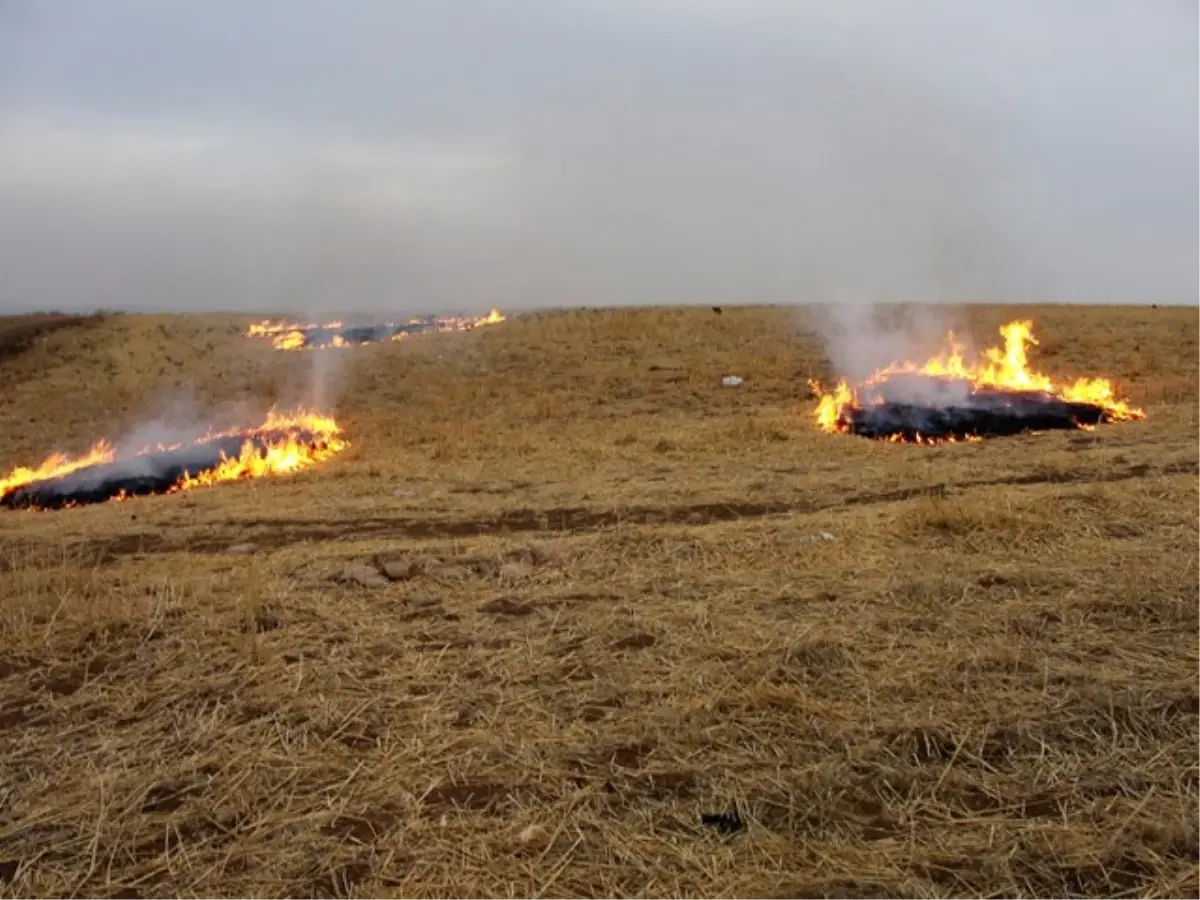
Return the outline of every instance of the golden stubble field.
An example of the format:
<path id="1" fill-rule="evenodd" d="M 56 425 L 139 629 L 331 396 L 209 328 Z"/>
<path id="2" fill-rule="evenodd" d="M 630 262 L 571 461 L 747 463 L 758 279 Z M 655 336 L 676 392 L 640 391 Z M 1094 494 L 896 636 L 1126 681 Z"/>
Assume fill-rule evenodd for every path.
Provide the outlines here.
<path id="1" fill-rule="evenodd" d="M 0 511 L 0 894 L 16 896 L 1196 896 L 1198 879 L 1198 325 L 1196 309 L 1047 308 L 962 310 L 960 321 L 983 344 L 1007 318 L 1034 318 L 1041 370 L 1114 377 L 1149 416 L 1144 422 L 943 447 L 892 446 L 815 431 L 805 381 L 833 373 L 801 310 L 583 310 L 518 319 L 487 329 L 346 351 L 322 366 L 352 448 L 302 475 L 52 513 Z M 248 318 L 108 316 L 9 344 L 13 321 L 0 324 L 0 469 L 124 433 L 179 388 L 199 406 L 304 397 L 314 355 L 278 353 L 240 336 Z M 702 814 L 738 812 L 747 828 L 731 836 L 700 823 Z M 719 386 L 727 372 L 746 378 L 740 389 Z"/>

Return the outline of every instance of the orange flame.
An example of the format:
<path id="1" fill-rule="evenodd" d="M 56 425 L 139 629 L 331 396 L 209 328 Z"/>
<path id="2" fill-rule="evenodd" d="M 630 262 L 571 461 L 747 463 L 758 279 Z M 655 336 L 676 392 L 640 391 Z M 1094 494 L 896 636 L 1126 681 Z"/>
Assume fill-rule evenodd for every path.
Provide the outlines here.
<path id="1" fill-rule="evenodd" d="M 308 343 L 306 332 L 318 329 L 334 330 L 344 328 L 344 323 L 340 321 L 321 324 L 314 323 L 304 324 L 264 321 L 248 326 L 245 335 L 252 338 L 270 338 L 276 350 L 292 350 L 342 348 L 353 346 L 351 342 L 336 334 L 327 342 L 315 346 Z M 400 341 L 419 333 L 468 331 L 472 329 L 505 321 L 506 317 L 496 308 L 492 308 L 487 315 L 480 317 L 454 316 L 418 317 L 409 319 L 404 325 L 421 327 L 419 331 L 399 331 L 389 336 L 391 341 Z M 399 327 L 398 323 L 388 322 L 380 328 Z"/>
<path id="2" fill-rule="evenodd" d="M 399 332 L 391 336 L 391 341 L 401 341 L 412 337 L 415 333 L 468 331 L 480 327 L 505 321 L 506 317 L 496 308 L 492 308 L 486 316 L 478 317 L 454 316 L 441 316 L 430 319 L 415 318 L 409 320 L 408 324 L 428 326 L 420 332 Z"/>
<path id="3" fill-rule="evenodd" d="M 1081 377 L 1069 383 L 1058 384 L 1049 376 L 1030 370 L 1026 346 L 1038 344 L 1033 334 L 1031 320 L 1008 322 L 999 329 L 1004 341 L 1003 349 L 987 348 L 976 361 L 966 360 L 964 346 L 956 341 L 952 331 L 947 337 L 948 350 L 923 363 L 904 362 L 891 364 L 875 372 L 859 385 L 851 386 L 844 378 L 828 391 L 816 380 L 809 382 L 818 399 L 813 415 L 819 428 L 828 432 L 846 432 L 848 428 L 845 412 L 848 408 L 862 408 L 860 394 L 885 383 L 897 375 L 916 375 L 964 381 L 972 388 L 991 388 L 1042 392 L 1070 402 L 1088 403 L 1102 408 L 1108 421 L 1124 421 L 1145 418 L 1145 412 L 1119 399 L 1111 382 L 1107 379 Z M 937 443 L 942 439 L 919 438 L 917 443 Z"/>
<path id="4" fill-rule="evenodd" d="M 340 427 L 332 417 L 301 410 L 282 414 L 272 410 L 260 427 L 250 429 L 210 432 L 192 443 L 201 443 L 220 438 L 245 436 L 237 457 L 224 457 L 216 467 L 194 473 L 187 473 L 163 493 L 172 493 L 234 480 L 265 477 L 293 473 L 325 461 L 348 447 Z M 51 455 L 35 467 L 18 467 L 0 479 L 0 498 L 25 485 L 61 477 L 88 466 L 115 462 L 119 459 L 108 442 L 100 440 L 83 456 L 73 458 L 60 454 Z M 133 457 L 182 449 L 186 444 L 159 445 L 139 450 Z"/>

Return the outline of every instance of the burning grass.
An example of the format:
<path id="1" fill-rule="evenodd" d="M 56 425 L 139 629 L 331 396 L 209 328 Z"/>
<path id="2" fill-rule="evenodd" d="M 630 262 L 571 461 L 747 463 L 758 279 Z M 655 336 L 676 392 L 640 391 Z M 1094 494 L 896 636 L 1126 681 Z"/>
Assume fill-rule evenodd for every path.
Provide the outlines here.
<path id="1" fill-rule="evenodd" d="M 126 456 L 118 455 L 109 443 L 100 440 L 86 454 L 74 458 L 57 454 L 32 467 L 19 467 L 0 479 L 0 504 L 9 508 L 58 509 L 154 494 L 175 493 L 222 482 L 292 473 L 326 460 L 348 446 L 333 418 L 304 411 L 284 414 L 271 411 L 262 427 L 210 434 L 184 444 L 150 447 Z"/>
<path id="2" fill-rule="evenodd" d="M 1004 349 L 988 348 L 975 363 L 966 360 L 963 346 L 948 335 L 949 350 L 924 363 L 893 363 L 853 387 L 844 379 L 828 392 L 816 381 L 810 383 L 819 400 L 814 414 L 820 429 L 898 442 L 925 443 L 967 440 L 1057 429 L 1090 429 L 1101 423 L 1142 419 L 1146 414 L 1118 398 L 1109 379 L 1084 377 L 1061 383 L 1028 367 L 1027 345 L 1037 345 L 1030 321 L 1012 321 L 1000 327 Z"/>
<path id="3" fill-rule="evenodd" d="M 495 307 L 484 317 L 450 316 L 429 316 L 412 318 L 402 323 L 391 322 L 377 325 L 347 325 L 339 321 L 322 324 L 299 324 L 266 321 L 250 324 L 245 336 L 270 339 L 277 350 L 291 350 L 341 348 L 388 341 L 400 341 L 413 335 L 436 332 L 461 332 L 501 322 L 506 318 Z"/>
<path id="4" fill-rule="evenodd" d="M 0 785 L 0 896 L 727 896 L 1026 897 L 1197 896 L 1197 668 L 1198 421 L 1197 310 L 1048 308 L 1031 311 L 1055 371 L 1102 371 L 1126 384 L 1148 412 L 1144 426 L 948 444 L 906 454 L 875 441 L 833 441 L 796 414 L 795 381 L 826 371 L 825 348 L 796 335 L 795 310 L 580 312 L 519 320 L 461 341 L 461 352 L 356 354 L 339 405 L 356 447 L 316 477 L 185 494 L 168 503 L 98 504 L 67 515 L 0 515 Z M 119 352 L 169 353 L 197 321 L 112 319 L 38 373 L 63 392 L 29 384 L 6 393 L 0 447 L 5 462 L 108 423 L 135 387 L 97 377 Z M 183 374 L 205 390 L 245 354 L 243 327 L 222 319 L 201 333 L 216 349 L 188 356 Z M 965 309 L 962 333 L 990 335 L 1012 310 Z M 265 370 L 308 367 L 300 354 L 251 354 Z M 177 377 L 149 372 L 136 385 L 140 396 Z M 95 394 L 58 402 L 77 383 L 98 384 Z M 736 391 L 719 386 L 728 371 L 746 378 Z M 733 835 L 704 823 L 741 820 Z"/>

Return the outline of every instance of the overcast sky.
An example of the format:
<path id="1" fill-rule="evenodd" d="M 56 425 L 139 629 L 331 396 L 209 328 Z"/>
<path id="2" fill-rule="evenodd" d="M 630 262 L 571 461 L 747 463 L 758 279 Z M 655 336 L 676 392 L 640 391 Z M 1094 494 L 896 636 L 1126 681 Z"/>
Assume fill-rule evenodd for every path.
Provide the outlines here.
<path id="1" fill-rule="evenodd" d="M 1198 5 L 1190 0 L 508 0 L 486 4 L 459 0 L 208 0 L 0 1 L 0 308 L 121 308 L 429 311 L 612 304 L 925 300 L 1197 303 L 1198 288 Z"/>

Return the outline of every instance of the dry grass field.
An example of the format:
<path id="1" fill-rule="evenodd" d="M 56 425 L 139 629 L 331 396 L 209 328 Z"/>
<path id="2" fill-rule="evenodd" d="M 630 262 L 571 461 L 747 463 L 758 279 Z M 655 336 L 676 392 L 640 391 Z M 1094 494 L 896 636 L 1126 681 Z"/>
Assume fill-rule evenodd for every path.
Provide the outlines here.
<path id="1" fill-rule="evenodd" d="M 579 311 L 518 318 L 494 327 L 331 353 L 329 392 L 352 447 L 302 474 L 57 512 L 0 511 L 0 894 L 8 896 L 1198 896 L 1198 318 L 1196 309 L 979 308 L 961 311 L 966 329 L 982 343 L 1017 314 L 1034 319 L 1042 371 L 1111 376 L 1148 415 L 1143 422 L 938 447 L 890 445 L 815 430 L 806 379 L 834 374 L 802 311 L 734 309 Z M 315 354 L 280 353 L 240 335 L 250 318 L 107 315 L 30 338 L 28 323 L 2 322 L 0 372 L 0 470 L 121 434 L 163 410 L 157 399 L 183 389 L 204 409 L 251 396 L 264 405 L 304 398 Z M 702 823 L 702 814 L 738 812 L 746 827 L 733 835 Z M 739 389 L 719 385 L 727 372 L 745 377 Z"/>

